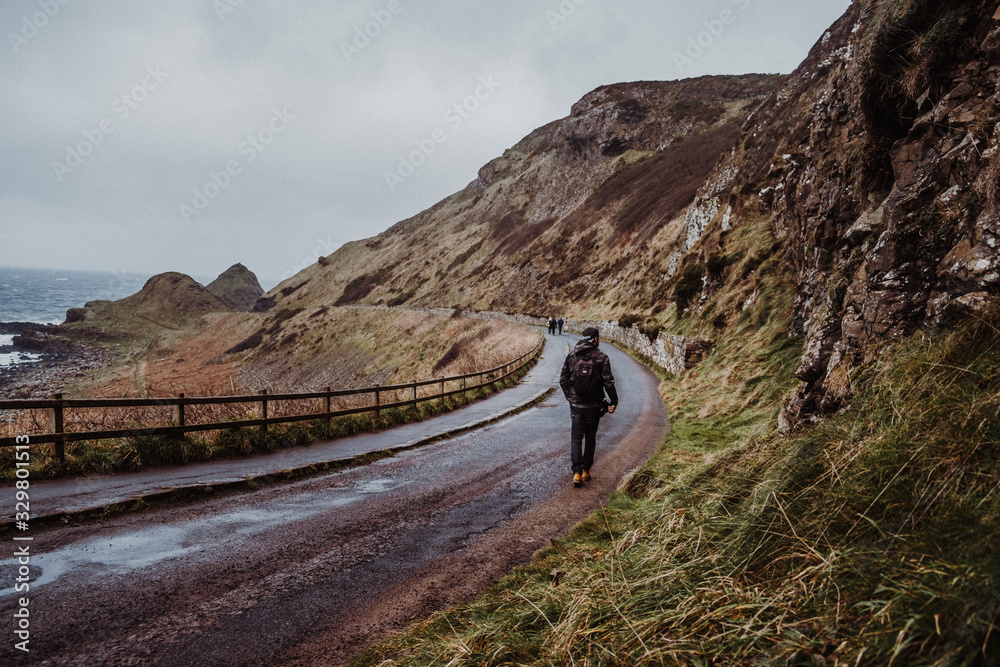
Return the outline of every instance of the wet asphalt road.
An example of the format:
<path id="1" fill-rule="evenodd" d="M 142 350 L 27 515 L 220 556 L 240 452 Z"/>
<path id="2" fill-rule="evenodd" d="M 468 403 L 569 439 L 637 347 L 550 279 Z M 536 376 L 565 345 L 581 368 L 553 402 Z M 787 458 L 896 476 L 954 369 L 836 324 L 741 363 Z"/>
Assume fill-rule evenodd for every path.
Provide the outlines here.
<path id="1" fill-rule="evenodd" d="M 240 494 L 109 519 L 101 524 L 49 528 L 34 533 L 30 598 L 31 654 L 12 651 L 12 639 L 0 649 L 0 663 L 210 665 L 337 664 L 378 639 L 455 602 L 473 597 L 600 506 L 627 471 L 647 460 L 667 429 L 666 413 L 656 391 L 658 380 L 639 364 L 611 347 L 602 346 L 611 358 L 621 398 L 620 410 L 601 421 L 593 484 L 580 490 L 571 487 L 568 455 L 569 409 L 560 393 L 524 413 L 469 434 L 416 449 L 367 466 Z M 11 583 L 0 595 L 0 617 L 10 620 L 17 604 Z M 546 357 L 561 358 L 570 337 L 550 337 Z M 15 574 L 16 564 L 4 558 L 0 572 Z M 546 367 L 557 385 L 558 363 Z"/>

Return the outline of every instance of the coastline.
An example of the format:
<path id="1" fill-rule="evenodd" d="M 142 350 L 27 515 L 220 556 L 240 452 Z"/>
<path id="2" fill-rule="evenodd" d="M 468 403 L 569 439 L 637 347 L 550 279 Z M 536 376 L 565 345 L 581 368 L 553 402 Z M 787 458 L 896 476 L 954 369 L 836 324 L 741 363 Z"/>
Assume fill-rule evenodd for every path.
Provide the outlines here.
<path id="1" fill-rule="evenodd" d="M 31 354 L 33 358 L 0 365 L 0 399 L 50 398 L 54 393 L 60 393 L 66 385 L 84 376 L 89 371 L 107 364 L 111 356 L 106 350 L 50 337 L 58 331 L 58 326 L 26 322 L 0 322 L 0 335 L 16 337 L 12 344 L 0 346 L 0 353 L 8 354 L 12 353 Z M 27 334 L 26 339 L 16 339 Z"/>

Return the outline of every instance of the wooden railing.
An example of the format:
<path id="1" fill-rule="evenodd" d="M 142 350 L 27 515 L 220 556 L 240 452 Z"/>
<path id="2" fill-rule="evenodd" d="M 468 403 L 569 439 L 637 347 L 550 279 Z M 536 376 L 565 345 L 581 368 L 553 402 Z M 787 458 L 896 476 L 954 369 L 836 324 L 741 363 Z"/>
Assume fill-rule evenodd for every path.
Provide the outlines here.
<path id="1" fill-rule="evenodd" d="M 488 370 L 449 377 L 400 384 L 334 391 L 328 388 L 320 392 L 269 394 L 266 390 L 254 395 L 211 397 L 186 397 L 183 393 L 176 397 L 103 399 L 64 399 L 59 393 L 50 399 L 28 399 L 0 400 L 0 410 L 47 410 L 48 432 L 28 435 L 32 444 L 51 443 L 53 457 L 65 458 L 65 442 L 159 435 L 179 435 L 192 432 L 254 427 L 264 430 L 271 424 L 326 419 L 337 417 L 410 406 L 415 407 L 418 403 L 445 398 L 488 386 L 514 374 L 539 356 L 544 345 L 543 337 L 531 351 L 509 362 Z M 173 406 L 173 425 L 126 429 L 68 432 L 64 430 L 65 412 L 75 409 L 154 407 Z M 257 418 L 198 424 L 186 423 L 186 406 L 219 405 L 224 404 L 256 404 Z M 268 416 L 269 403 L 280 401 L 297 401 L 323 399 L 324 411 L 273 417 Z M 368 405 L 336 410 L 332 410 L 332 398 L 367 395 L 372 397 Z M 0 437 L 0 447 L 19 445 L 15 436 Z M 418 388 L 438 385 L 438 392 L 418 397 Z M 394 400 L 384 404 L 381 397 L 390 393 Z M 410 394 L 405 400 L 398 400 L 397 391 Z M 446 383 L 455 383 L 458 387 L 448 388 Z"/>

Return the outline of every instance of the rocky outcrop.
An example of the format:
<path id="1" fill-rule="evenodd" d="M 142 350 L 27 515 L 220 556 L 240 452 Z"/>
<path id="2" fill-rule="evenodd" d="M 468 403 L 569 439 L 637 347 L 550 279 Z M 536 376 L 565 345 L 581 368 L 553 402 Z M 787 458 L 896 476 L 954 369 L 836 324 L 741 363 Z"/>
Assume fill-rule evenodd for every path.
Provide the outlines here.
<path id="1" fill-rule="evenodd" d="M 165 313 L 182 315 L 233 310 L 230 306 L 189 276 L 174 272 L 168 272 L 154 276 L 148 280 L 140 292 L 113 303 L 129 307 L 138 311 L 146 311 L 151 314 Z"/>
<path id="2" fill-rule="evenodd" d="M 244 311 L 252 310 L 256 302 L 264 293 L 254 273 L 238 262 L 229 268 L 204 288 L 235 310 Z"/>
<path id="3" fill-rule="evenodd" d="M 744 223 L 748 215 L 767 215 L 783 256 L 794 268 L 797 292 L 789 335 L 804 337 L 802 360 L 795 374 L 804 384 L 787 403 L 784 419 L 790 425 L 840 408 L 851 397 L 851 372 L 890 343 L 922 327 L 939 326 L 983 306 L 987 295 L 1000 292 L 1000 212 L 997 208 L 1000 168 L 1000 98 L 1000 24 L 994 7 L 960 0 L 931 3 L 857 2 L 822 37 L 788 81 L 748 119 L 737 148 L 721 162 L 686 212 L 683 251 L 707 259 L 709 241 Z"/>
<path id="4" fill-rule="evenodd" d="M 175 329 L 181 328 L 209 313 L 234 312 L 233 308 L 189 276 L 174 272 L 167 272 L 151 277 L 139 292 L 116 301 L 89 301 L 84 308 L 69 309 L 65 322 L 60 327 L 61 333 L 79 335 L 91 340 L 107 341 L 127 339 L 139 329 L 153 325 L 160 328 Z"/>
<path id="5" fill-rule="evenodd" d="M 56 332 L 41 330 L 29 330 L 12 337 L 12 343 L 15 348 L 32 352 L 57 353 L 75 353 L 86 347 L 69 340 L 59 337 Z"/>
<path id="6" fill-rule="evenodd" d="M 570 117 L 559 123 L 553 138 L 558 155 L 565 161 L 600 162 L 609 157 L 616 157 L 630 150 L 648 152 L 659 151 L 695 132 L 705 125 L 720 121 L 727 114 L 727 105 L 740 100 L 762 101 L 770 95 L 775 84 L 775 76 L 749 75 L 740 77 L 709 77 L 666 84 L 662 82 L 642 82 L 608 85 L 595 90 L 573 105 Z"/>
<path id="7" fill-rule="evenodd" d="M 792 333 L 806 336 L 805 352 L 796 375 L 806 384 L 789 406 L 793 417 L 801 418 L 839 408 L 851 396 L 850 370 L 875 355 L 884 345 L 921 327 L 947 324 L 955 314 L 976 308 L 981 295 L 1000 288 L 1000 213 L 996 205 L 1000 101 L 997 97 L 1000 67 L 995 48 L 1000 24 L 983 4 L 961 2 L 899 6 L 883 3 L 856 3 L 827 36 L 827 47 L 820 49 L 794 79 L 799 91 L 808 89 L 815 102 L 807 109 L 808 137 L 785 158 L 778 174 L 766 180 L 764 201 L 773 215 L 773 227 L 787 239 L 797 269 L 799 290 Z"/>

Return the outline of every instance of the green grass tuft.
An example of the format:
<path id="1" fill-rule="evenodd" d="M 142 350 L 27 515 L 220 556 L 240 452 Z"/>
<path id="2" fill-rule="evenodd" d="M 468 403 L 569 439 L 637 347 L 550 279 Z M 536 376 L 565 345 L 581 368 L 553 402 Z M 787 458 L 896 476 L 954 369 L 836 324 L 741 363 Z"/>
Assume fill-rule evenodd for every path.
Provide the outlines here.
<path id="1" fill-rule="evenodd" d="M 438 615 L 356 658 L 353 665 L 553 665 L 560 664 L 771 665 L 986 665 L 1000 655 L 1000 490 L 1000 301 L 989 312 L 950 331 L 921 333 L 887 351 L 856 374 L 854 406 L 824 423 L 789 436 L 777 433 L 774 405 L 789 386 L 799 350 L 797 343 L 777 335 L 779 316 L 750 312 L 747 320 L 764 321 L 763 329 L 742 337 L 742 352 L 722 342 L 702 369 L 670 384 L 666 399 L 674 408 L 672 433 L 655 458 L 625 481 L 606 507 L 474 601 Z M 711 390 L 726 379 L 729 390 Z M 761 365 L 744 363 L 747 352 Z"/>

